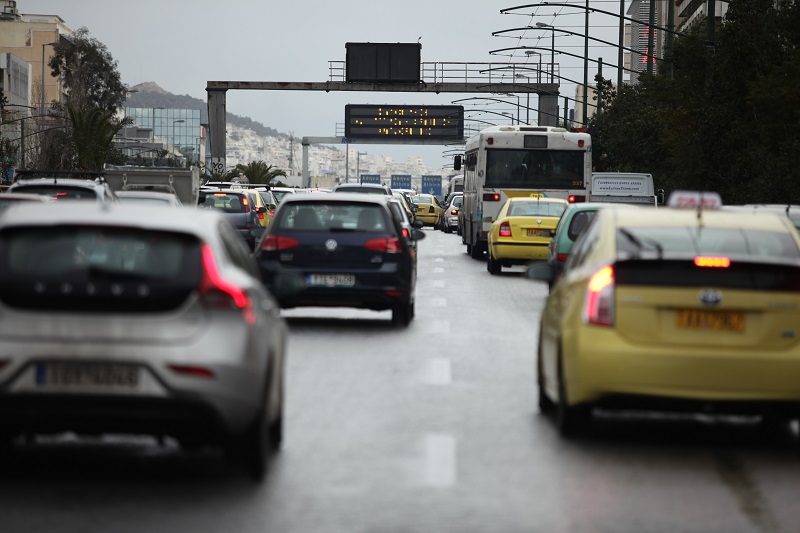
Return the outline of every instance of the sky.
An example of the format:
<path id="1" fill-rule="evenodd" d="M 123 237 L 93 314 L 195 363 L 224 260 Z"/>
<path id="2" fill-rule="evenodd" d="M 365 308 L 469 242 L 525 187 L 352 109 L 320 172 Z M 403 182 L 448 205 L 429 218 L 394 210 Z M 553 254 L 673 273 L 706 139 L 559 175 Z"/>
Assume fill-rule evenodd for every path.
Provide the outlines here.
<path id="1" fill-rule="evenodd" d="M 23 13 L 58 15 L 74 30 L 86 26 L 91 35 L 103 43 L 118 63 L 123 82 L 131 86 L 148 80 L 175 94 L 186 94 L 206 101 L 206 81 L 329 81 L 329 61 L 345 61 L 345 42 L 422 43 L 421 62 L 539 62 L 539 55 L 526 56 L 523 50 L 489 54 L 504 47 L 539 46 L 543 62 L 548 62 L 554 34 L 561 95 L 575 98 L 575 84 L 564 79 L 583 80 L 584 9 L 547 5 L 516 10 L 516 14 L 501 14 L 501 10 L 527 4 L 496 0 L 330 0 L 256 1 L 251 0 L 136 0 L 123 3 L 109 0 L 17 0 L 18 9 Z M 337 123 L 343 123 L 345 104 L 402 104 L 450 105 L 457 98 L 487 97 L 509 99 L 498 95 L 437 94 L 431 93 L 228 91 L 228 111 L 249 117 L 284 133 L 293 132 L 296 137 L 337 135 Z M 617 50 L 593 39 L 618 42 L 618 18 L 601 14 L 591 14 L 589 57 L 616 64 Z M 515 118 L 519 108 L 524 123 L 526 110 L 519 107 L 515 96 L 509 104 L 475 99 L 464 102 L 471 127 L 486 127 L 486 122 L 509 123 L 503 112 Z M 432 167 L 447 165 L 453 146 L 357 145 L 359 150 L 390 155 L 403 161 L 407 156 L 420 155 Z M 566 31 L 523 30 L 492 37 L 493 32 L 535 25 L 538 21 Z M 590 7 L 619 13 L 618 0 L 591 0 Z M 604 65 L 604 77 L 616 80 L 616 70 Z M 592 81 L 597 64 L 589 63 L 589 80 Z M 583 0 L 559 0 L 584 6 Z M 529 107 L 536 108 L 536 97 L 531 95 Z M 519 106 L 525 106 L 525 94 L 519 98 Z"/>

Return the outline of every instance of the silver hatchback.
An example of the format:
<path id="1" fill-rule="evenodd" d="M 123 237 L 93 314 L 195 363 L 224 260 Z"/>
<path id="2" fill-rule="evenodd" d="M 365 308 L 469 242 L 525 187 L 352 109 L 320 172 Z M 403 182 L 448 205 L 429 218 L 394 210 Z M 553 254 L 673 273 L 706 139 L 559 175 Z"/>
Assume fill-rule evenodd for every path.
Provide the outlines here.
<path id="1" fill-rule="evenodd" d="M 260 480 L 272 452 L 282 440 L 286 327 L 277 305 L 261 283 L 259 273 L 244 241 L 217 210 L 167 210 L 157 207 L 130 205 L 103 206 L 75 203 L 15 206 L 5 211 L 0 226 L 0 438 L 9 441 L 17 435 L 70 432 L 94 434 L 112 433 L 168 435 L 189 447 L 208 444 L 222 446 L 245 460 L 249 471 Z"/>

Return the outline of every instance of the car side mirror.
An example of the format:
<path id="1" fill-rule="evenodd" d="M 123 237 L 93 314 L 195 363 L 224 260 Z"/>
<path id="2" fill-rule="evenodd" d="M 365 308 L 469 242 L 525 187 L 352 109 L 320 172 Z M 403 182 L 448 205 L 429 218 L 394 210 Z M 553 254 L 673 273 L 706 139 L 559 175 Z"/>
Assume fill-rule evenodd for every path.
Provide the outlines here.
<path id="1" fill-rule="evenodd" d="M 457 154 L 454 158 L 454 160 L 453 169 L 457 171 L 462 169 L 462 156 Z"/>
<path id="2" fill-rule="evenodd" d="M 525 273 L 525 278 L 530 280 L 546 282 L 551 287 L 555 280 L 555 268 L 550 264 L 544 261 L 540 261 L 531 264 L 527 269 Z"/>
<path id="3" fill-rule="evenodd" d="M 418 241 L 423 239 L 426 237 L 426 233 L 423 231 L 419 229 L 413 229 L 411 233 L 411 237 L 414 241 Z"/>
<path id="4" fill-rule="evenodd" d="M 412 227 L 416 229 L 420 230 L 425 227 L 423 222 L 419 220 L 415 220 L 412 224 Z"/>
<path id="5" fill-rule="evenodd" d="M 663 189 L 659 189 L 656 196 L 657 205 L 663 205 L 665 202 L 665 192 Z"/>
<path id="6" fill-rule="evenodd" d="M 275 204 L 269 204 L 267 208 L 270 212 L 275 212 L 273 211 L 277 210 L 277 205 Z"/>

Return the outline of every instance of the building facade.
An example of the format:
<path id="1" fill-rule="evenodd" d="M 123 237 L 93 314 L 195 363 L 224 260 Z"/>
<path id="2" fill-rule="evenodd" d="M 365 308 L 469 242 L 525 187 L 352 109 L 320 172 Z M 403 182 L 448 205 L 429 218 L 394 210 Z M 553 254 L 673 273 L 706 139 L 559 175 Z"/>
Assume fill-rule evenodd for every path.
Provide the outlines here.
<path id="1" fill-rule="evenodd" d="M 186 109 L 148 108 L 124 108 L 125 115 L 131 119 L 139 131 L 147 130 L 152 143 L 163 146 L 170 157 L 182 158 L 196 164 L 206 161 L 207 145 L 206 129 L 202 121 L 202 115 L 200 110 Z"/>

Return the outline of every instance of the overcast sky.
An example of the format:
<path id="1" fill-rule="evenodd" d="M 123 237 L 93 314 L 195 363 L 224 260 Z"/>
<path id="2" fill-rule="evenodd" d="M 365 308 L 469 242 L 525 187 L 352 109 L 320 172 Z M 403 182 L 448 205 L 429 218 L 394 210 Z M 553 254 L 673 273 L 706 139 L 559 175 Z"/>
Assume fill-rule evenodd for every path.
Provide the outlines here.
<path id="1" fill-rule="evenodd" d="M 323 82 L 329 80 L 329 61 L 345 61 L 345 42 L 422 42 L 422 62 L 525 62 L 529 59 L 518 50 L 513 56 L 488 53 L 493 50 L 517 46 L 540 46 L 548 62 L 552 31 L 542 30 L 509 33 L 515 38 L 492 36 L 492 32 L 544 22 L 583 35 L 583 9 L 550 6 L 518 10 L 521 15 L 500 14 L 501 9 L 532 3 L 489 0 L 405 0 L 398 2 L 383 0 L 305 0 L 256 2 L 252 0 L 139 0 L 124 2 L 101 0 L 17 0 L 21 13 L 59 15 L 73 31 L 85 25 L 93 36 L 105 44 L 116 61 L 124 83 L 131 85 L 153 80 L 169 92 L 206 99 L 205 87 L 208 80 L 291 81 Z M 228 111 L 251 118 L 285 133 L 292 132 L 297 136 L 333 136 L 337 123 L 343 123 L 345 104 L 412 104 L 447 105 L 456 99 L 478 96 L 453 94 L 281 92 L 228 91 Z M 556 60 L 563 78 L 583 80 L 583 61 L 568 54 L 583 55 L 583 38 L 555 31 Z M 431 167 L 446 164 L 442 154 L 448 147 L 358 145 L 359 150 L 390 155 L 403 159 L 408 155 L 421 155 Z M 516 98 L 513 106 L 474 100 L 463 102 L 471 117 L 488 122 L 508 122 L 494 113 L 516 112 Z M 590 37 L 618 42 L 618 19 L 595 13 L 590 18 Z M 604 62 L 616 64 L 617 50 L 591 41 L 589 58 L 603 57 Z M 618 0 L 591 0 L 591 7 L 618 13 Z M 575 85 L 562 79 L 561 95 L 575 98 Z M 606 66 L 603 75 L 616 81 L 616 71 Z M 589 78 L 591 83 L 597 65 L 590 63 Z M 560 0 L 584 5 L 583 0 Z M 531 97 L 531 107 L 536 107 L 536 97 Z"/>

